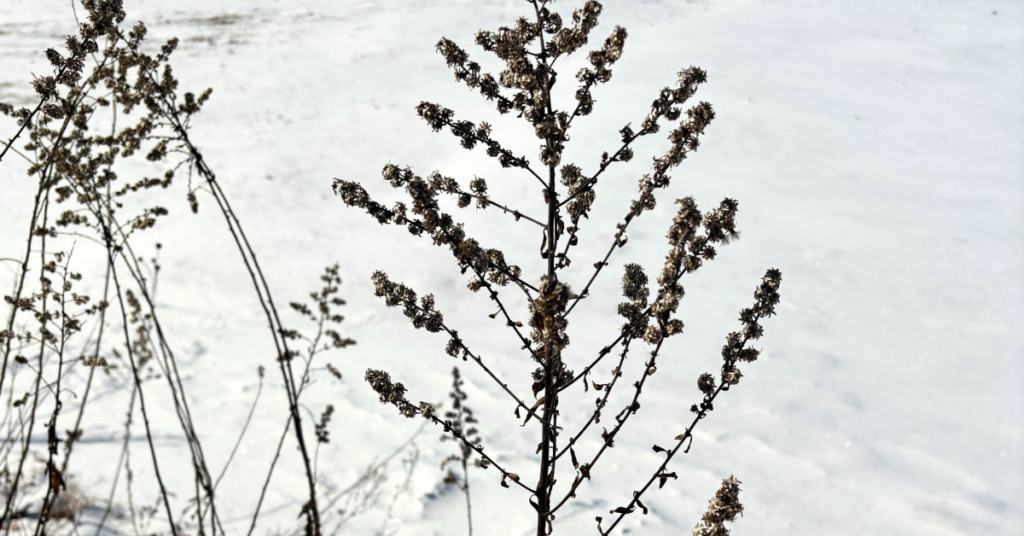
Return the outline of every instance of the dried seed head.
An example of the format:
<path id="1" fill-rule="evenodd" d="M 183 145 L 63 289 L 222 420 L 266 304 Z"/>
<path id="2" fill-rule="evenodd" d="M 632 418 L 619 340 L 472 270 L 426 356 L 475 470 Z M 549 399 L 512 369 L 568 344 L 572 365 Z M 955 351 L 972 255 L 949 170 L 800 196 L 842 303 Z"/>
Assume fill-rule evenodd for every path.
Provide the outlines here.
<path id="1" fill-rule="evenodd" d="M 416 415 L 419 409 L 407 401 L 405 397 L 406 388 L 400 383 L 392 383 L 389 374 L 384 371 L 380 370 L 367 369 L 365 376 L 366 381 L 370 384 L 374 391 L 378 393 L 380 402 L 386 404 L 391 404 L 396 406 L 402 415 L 410 418 Z"/>
<path id="2" fill-rule="evenodd" d="M 733 522 L 743 511 L 743 507 L 739 500 L 740 482 L 731 476 L 723 481 L 722 485 L 710 502 L 708 508 L 701 520 L 691 533 L 695 536 L 729 536 L 729 530 L 724 526 L 724 522 Z"/>
<path id="3" fill-rule="evenodd" d="M 714 376 L 708 373 L 702 373 L 698 379 L 697 384 L 698 388 L 703 394 L 707 396 L 712 394 L 716 387 Z"/>
<path id="4" fill-rule="evenodd" d="M 626 333 L 633 337 L 639 336 L 647 331 L 649 317 L 647 313 L 649 290 L 647 286 L 648 280 L 641 266 L 637 264 L 632 263 L 625 265 L 625 272 L 622 279 L 622 294 L 630 301 L 621 303 L 618 307 L 618 314 L 626 319 L 627 323 L 622 326 L 623 333 Z M 652 337 L 656 336 L 652 332 Z"/>
<path id="5" fill-rule="evenodd" d="M 535 343 L 541 344 L 552 343 L 555 354 L 568 345 L 569 340 L 564 331 L 568 324 L 563 315 L 569 299 L 572 294 L 568 286 L 556 279 L 548 279 L 545 275 L 542 279 L 539 295 L 529 305 L 531 316 L 530 324 L 533 329 L 530 336 Z"/>
<path id="6" fill-rule="evenodd" d="M 419 412 L 425 419 L 430 420 L 435 414 L 435 408 L 430 404 L 426 402 L 421 401 L 419 407 Z"/>

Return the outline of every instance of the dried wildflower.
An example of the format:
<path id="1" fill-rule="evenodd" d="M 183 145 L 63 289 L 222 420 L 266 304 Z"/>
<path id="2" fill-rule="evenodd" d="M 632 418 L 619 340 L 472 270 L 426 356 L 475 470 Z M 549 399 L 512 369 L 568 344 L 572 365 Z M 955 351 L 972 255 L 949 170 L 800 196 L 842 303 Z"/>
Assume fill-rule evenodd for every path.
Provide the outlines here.
<path id="1" fill-rule="evenodd" d="M 708 509 L 703 516 L 701 521 L 692 531 L 693 536 L 727 536 L 731 533 L 723 524 L 735 521 L 737 515 L 741 515 L 744 509 L 739 500 L 740 482 L 731 476 L 724 480 L 721 486 L 709 503 Z"/>
<path id="2" fill-rule="evenodd" d="M 402 383 L 392 383 L 389 374 L 379 370 L 367 369 L 365 376 L 366 380 L 374 391 L 378 393 L 379 397 L 381 403 L 394 405 L 399 408 L 400 413 L 405 416 L 410 418 L 416 415 L 418 408 L 414 406 L 405 399 L 405 395 L 406 389 Z"/>
<path id="3" fill-rule="evenodd" d="M 44 53 L 53 71 L 33 82 L 40 103 L 33 109 L 0 105 L 0 112 L 18 117 L 20 128 L 13 138 L 26 134 L 30 175 L 39 179 L 40 197 L 52 204 L 48 215 L 37 209 L 28 238 L 29 250 L 43 258 L 39 292 L 18 288 L 10 299 L 10 325 L 24 302 L 44 325 L 28 339 L 19 328 L 1 331 L 5 368 L 0 374 L 0 391 L 9 387 L 4 383 L 10 338 L 28 344 L 47 343 L 47 354 L 61 354 L 64 339 L 81 330 L 87 315 L 105 312 L 108 304 L 71 291 L 70 285 L 80 277 L 70 271 L 62 282 L 53 279 L 48 259 L 54 259 L 53 244 L 65 240 L 58 227 L 75 226 L 74 234 L 93 238 L 104 248 L 112 268 L 110 287 L 122 303 L 127 330 L 121 351 L 100 358 L 100 339 L 96 341 L 97 354 L 80 358 L 91 369 L 99 365 L 108 373 L 117 374 L 115 359 L 131 364 L 133 378 L 128 379 L 141 401 L 144 383 L 165 377 L 172 392 L 176 412 L 190 447 L 196 483 L 198 530 L 204 534 L 203 523 L 217 517 L 212 481 L 188 413 L 187 401 L 171 348 L 160 331 L 148 289 L 155 289 L 159 265 L 154 258 L 148 265 L 132 252 L 132 235 L 152 228 L 169 209 L 142 204 L 130 194 L 147 189 L 170 186 L 175 170 L 185 168 L 190 179 L 196 174 L 206 180 L 236 234 L 241 229 L 199 150 L 186 137 L 189 122 L 211 95 L 209 90 L 194 93 L 180 90 L 168 61 L 178 42 L 172 38 L 154 55 L 144 54 L 146 29 L 141 22 L 129 31 L 119 25 L 125 17 L 120 0 L 86 0 L 77 34 L 65 39 L 66 53 L 50 49 Z M 310 507 L 304 509 L 312 534 L 320 534 L 314 483 L 302 432 L 298 398 L 304 381 L 287 368 L 298 352 L 288 349 L 286 340 L 300 333 L 282 327 L 272 306 L 270 295 L 251 249 L 236 236 L 265 308 L 277 344 L 291 412 L 291 427 L 296 433 L 311 485 Z M 117 185 L 116 161 L 138 154 L 169 168 L 156 178 L 144 177 Z M 54 484 L 42 499 L 37 531 L 47 533 L 46 521 L 55 515 L 53 498 L 64 487 Z M 20 468 L 12 468 L 8 506 L 21 508 Z M 114 105 L 119 115 L 113 127 L 96 128 L 97 113 Z M 329 328 L 322 332 L 327 345 L 339 347 L 353 343 Z M 178 529 L 162 482 L 159 490 L 174 534 Z M 60 393 L 69 390 L 59 384 L 46 380 L 46 389 L 54 391 L 59 406 Z M 316 431 L 318 440 L 325 440 L 329 408 Z M 68 430 L 67 456 L 82 430 Z M 47 467 L 52 482 L 63 480 L 52 462 Z M 52 450 L 58 428 L 51 421 L 48 445 Z M 78 316 L 68 316 L 58 308 L 83 307 Z M 189 184 L 188 202 L 196 210 L 196 190 Z M 342 316 L 330 313 L 323 322 L 339 323 Z M 0 150 L 0 161 L 14 144 L 5 143 Z M 74 203 L 76 207 L 53 207 L 52 203 Z M 101 326 L 113 323 L 99 316 Z M 104 339 L 103 351 L 113 346 Z M 40 366 L 40 377 L 49 370 Z M 216 534 L 215 522 L 208 528 Z M 341 305 L 331 297 L 330 305 Z M 153 461 L 159 480 L 159 466 Z"/>
<path id="4" fill-rule="evenodd" d="M 378 271 L 373 274 L 372 279 L 374 283 L 376 296 L 385 298 L 385 303 L 390 307 L 404 305 L 404 314 L 411 319 L 415 328 L 423 328 L 430 332 L 439 332 L 443 327 L 443 315 L 434 309 L 434 298 L 432 294 L 422 297 L 419 304 L 416 303 L 416 293 L 410 288 L 402 284 L 391 282 L 384 272 Z"/>
<path id="5" fill-rule="evenodd" d="M 622 279 L 622 294 L 630 301 L 621 303 L 618 307 L 618 314 L 626 319 L 627 323 L 622 326 L 623 333 L 631 337 L 643 332 L 648 328 L 648 303 L 649 291 L 647 286 L 648 280 L 641 266 L 634 263 L 625 264 L 625 272 Z"/>
<path id="6" fill-rule="evenodd" d="M 763 331 L 759 321 L 775 314 L 775 308 L 780 299 L 778 292 L 781 281 L 781 271 L 771 268 L 765 274 L 761 283 L 755 293 L 755 302 L 753 307 L 742 310 L 740 316 L 740 320 L 744 327 L 742 332 L 734 332 L 729 334 L 726 339 L 726 344 L 721 351 L 724 362 L 722 369 L 722 384 L 735 385 L 742 376 L 736 365 L 737 361 L 752 362 L 760 355 L 758 350 L 746 347 L 747 342 L 760 338 Z"/>
<path id="7" fill-rule="evenodd" d="M 569 337 L 564 333 L 568 324 L 563 314 L 570 298 L 571 292 L 568 286 L 558 280 L 544 278 L 540 288 L 540 295 L 531 302 L 529 306 L 531 315 L 530 326 L 534 329 L 531 333 L 531 339 L 538 344 L 550 343 L 555 354 L 569 344 Z"/>
<path id="8" fill-rule="evenodd" d="M 468 396 L 462 389 L 463 381 L 458 369 L 453 367 L 452 374 L 453 380 L 452 389 L 449 395 L 452 401 L 452 407 L 444 414 L 451 436 L 447 433 L 440 437 L 442 441 L 456 441 L 459 448 L 458 454 L 447 457 L 441 464 L 442 472 L 450 462 L 459 462 L 462 467 L 461 479 L 449 469 L 445 479 L 446 483 L 456 485 L 463 493 L 466 499 L 469 534 L 472 535 L 472 519 L 470 503 L 470 485 L 468 469 L 472 455 L 479 448 L 480 440 L 477 430 L 474 425 L 478 422 L 472 411 L 465 403 Z M 478 459 L 473 465 L 486 469 L 486 459 Z"/>
<path id="9" fill-rule="evenodd" d="M 315 427 L 315 434 L 319 443 L 329 443 L 329 431 L 327 428 L 334 411 L 333 405 L 327 405 L 324 411 L 321 415 L 320 420 Z"/>
<path id="10" fill-rule="evenodd" d="M 520 18 L 511 25 L 476 33 L 475 43 L 501 60 L 504 68 L 493 76 L 483 72 L 466 51 L 450 39 L 442 37 L 435 47 L 457 79 L 495 103 L 500 114 L 515 110 L 530 126 L 539 143 L 539 170 L 495 140 L 490 124 L 459 119 L 454 111 L 438 103 L 421 102 L 415 110 L 433 131 L 449 130 L 466 150 L 483 145 L 487 154 L 527 178 L 540 182 L 547 218 L 533 218 L 494 200 L 485 180 L 475 176 L 464 191 L 457 181 L 436 171 L 424 177 L 390 163 L 381 174 L 392 187 L 404 189 L 410 200 L 388 207 L 374 201 L 359 183 L 335 179 L 334 191 L 347 205 L 360 208 L 383 224 L 397 224 L 451 251 L 472 292 L 483 291 L 498 309 L 489 318 L 501 317 L 522 343 L 520 348 L 536 362 L 530 378 L 534 403 L 528 406 L 444 323 L 431 295 L 423 297 L 379 271 L 372 276 L 377 294 L 391 307 L 401 307 L 415 327 L 447 331 L 446 354 L 473 360 L 516 401 L 515 417 L 541 426 L 539 445 L 540 469 L 531 504 L 537 512 L 537 535 L 551 534 L 555 512 L 572 497 L 628 421 L 641 407 L 639 399 L 646 381 L 656 373 L 665 338 L 682 333 L 683 323 L 676 315 L 685 292 L 681 279 L 717 256 L 717 247 L 736 238 L 737 201 L 725 198 L 716 209 L 702 214 L 693 198 L 683 198 L 667 235 L 669 249 L 652 297 L 648 276 L 638 264 L 626 263 L 622 280 L 623 301 L 617 311 L 626 320 L 614 341 L 599 352 L 578 376 L 568 368 L 568 317 L 575 306 L 589 295 L 590 287 L 614 253 L 628 245 L 628 226 L 644 212 L 656 208 L 658 191 L 671 186 L 670 170 L 699 148 L 700 139 L 716 114 L 709 103 L 685 106 L 708 76 L 696 66 L 679 71 L 675 86 L 660 90 L 645 117 L 618 129 L 621 146 L 603 154 L 590 173 L 562 158 L 574 119 L 592 113 L 595 86 L 612 78 L 611 68 L 622 56 L 628 32 L 616 26 L 600 47 L 587 53 L 587 66 L 577 72 L 574 108 L 560 111 L 552 99 L 552 87 L 558 82 L 557 59 L 585 47 L 602 11 L 600 3 L 588 0 L 569 20 L 550 10 L 550 1 L 537 0 L 530 18 Z M 569 249 L 579 244 L 581 227 L 594 205 L 599 177 L 614 164 L 633 161 L 635 140 L 659 132 L 662 120 L 680 121 L 668 131 L 669 150 L 654 159 L 650 172 L 639 177 L 639 196 L 630 202 L 623 221 L 617 224 L 606 255 L 593 264 L 595 272 L 577 295 L 557 273 L 571 264 Z M 509 264 L 503 251 L 484 247 L 439 206 L 438 196 L 451 195 L 458 208 L 496 206 L 519 221 L 525 219 L 543 228 L 538 255 L 547 263 L 547 271 L 526 280 L 518 266 Z M 767 275 L 755 307 L 741 311 L 742 331 L 728 337 L 721 382 L 707 372 L 696 381 L 704 399 L 693 407 L 695 423 L 712 411 L 714 398 L 740 380 L 737 363 L 755 360 L 758 351 L 745 345 L 763 334 L 758 320 L 773 310 L 778 278 Z M 613 389 L 619 385 L 631 342 L 641 338 L 650 345 L 632 398 L 603 429 L 601 446 L 588 462 L 579 463 L 574 445 L 593 423 L 599 423 Z M 571 385 L 581 380 L 585 393 L 591 385 L 599 392 L 590 419 L 566 442 L 560 440 L 559 402 Z M 553 498 L 556 460 L 569 452 L 576 476 L 564 499 Z M 409 416 L 416 412 L 400 388 L 375 371 L 374 388 Z M 498 287 L 515 284 L 527 297 L 528 320 L 516 321 Z M 462 398 L 457 398 L 444 423 L 446 435 L 462 441 L 464 456 L 471 447 L 459 418 Z M 595 366 L 620 343 L 619 360 L 607 382 L 589 380 Z M 612 525 L 635 511 L 648 512 L 636 491 L 630 504 L 611 510 L 619 516 Z M 673 450 L 655 447 L 670 459 L 692 436 L 690 427 Z M 652 478 L 662 485 L 677 475 L 661 467 Z M 502 486 L 509 487 L 508 479 L 524 487 L 516 474 L 502 469 Z M 457 371 L 452 393 L 461 393 Z M 599 525 L 600 534 L 611 533 Z M 529 334 L 520 330 L 527 323 Z"/>
<path id="11" fill-rule="evenodd" d="M 702 373 L 698 379 L 697 384 L 698 388 L 703 394 L 708 395 L 712 394 L 716 387 L 715 382 L 714 376 L 708 373 Z"/>
<path id="12" fill-rule="evenodd" d="M 418 409 L 420 414 L 426 419 L 430 420 L 434 417 L 436 409 L 430 404 L 426 402 L 421 401 Z"/>

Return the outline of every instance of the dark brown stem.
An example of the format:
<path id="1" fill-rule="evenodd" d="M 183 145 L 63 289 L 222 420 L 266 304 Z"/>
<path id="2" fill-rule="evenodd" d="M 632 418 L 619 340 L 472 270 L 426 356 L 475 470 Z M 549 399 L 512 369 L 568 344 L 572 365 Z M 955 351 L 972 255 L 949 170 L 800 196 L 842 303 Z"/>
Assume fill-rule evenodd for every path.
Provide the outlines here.
<path id="1" fill-rule="evenodd" d="M 553 375 L 559 356 L 550 334 L 545 341 L 545 347 L 543 367 L 545 400 L 542 414 L 541 463 L 536 495 L 537 499 L 537 536 L 544 536 L 548 533 L 550 510 L 550 501 L 555 469 L 552 457 L 556 433 L 552 426 L 552 421 L 557 411 L 557 400 L 558 392 L 553 382 Z M 547 233 L 547 284 L 554 284 L 557 280 L 555 261 L 558 235 L 557 228 L 559 205 L 557 200 L 555 164 L 548 164 L 549 172 L 546 187 L 546 198 L 548 209 L 546 235 Z M 547 103 L 546 110 L 548 116 L 553 116 L 554 112 L 551 104 L 550 79 L 546 73 L 542 78 L 543 89 Z M 540 41 L 540 62 L 547 68 L 548 63 L 544 43 L 543 30 L 539 33 Z M 537 23 L 543 27 L 543 20 L 536 0 L 531 0 L 535 10 Z M 549 136 L 546 140 L 547 151 L 554 151 L 556 141 Z"/>
<path id="2" fill-rule="evenodd" d="M 319 536 L 321 532 L 320 514 L 316 499 L 316 485 L 308 450 L 302 430 L 301 416 L 298 404 L 298 391 L 291 365 L 291 354 L 286 342 L 280 335 L 283 328 L 270 291 L 255 254 L 238 219 L 212 171 L 206 164 L 202 155 L 189 138 L 186 125 L 168 94 L 163 91 L 160 96 L 162 104 L 161 112 L 170 123 L 187 151 L 196 170 L 206 181 L 226 221 L 249 274 L 268 322 L 277 353 L 277 358 L 287 393 L 291 418 L 295 423 L 295 433 L 304 467 L 310 499 L 306 511 L 312 517 L 314 536 Z M 159 86 L 159 82 L 151 71 L 146 73 L 150 81 Z M 131 46 L 129 41 L 121 34 L 119 38 Z M 132 46 L 133 53 L 139 54 Z"/>
<path id="3" fill-rule="evenodd" d="M 595 264 L 595 270 L 585 286 L 572 301 L 565 314 L 568 315 L 582 299 L 586 297 L 591 286 L 600 272 L 602 271 L 603 267 L 608 265 L 608 261 L 614 251 L 619 248 L 620 241 L 631 219 L 627 219 L 626 223 L 615 233 L 613 242 L 602 260 Z"/>
<path id="4" fill-rule="evenodd" d="M 60 397 L 64 360 L 65 347 L 70 334 L 67 325 L 66 299 L 68 271 L 71 256 L 69 253 L 63 271 L 63 281 L 60 304 L 61 308 L 61 322 L 60 326 L 61 334 L 59 346 L 57 353 L 58 363 L 58 368 L 53 390 L 55 400 L 54 407 L 48 426 L 48 447 L 47 474 L 49 478 L 49 485 L 45 494 L 36 527 L 35 536 L 41 535 L 48 520 L 53 503 L 62 486 L 66 488 L 63 474 L 57 470 L 54 461 L 58 449 L 59 441 L 56 430 L 58 417 L 62 407 Z"/>
<path id="5" fill-rule="evenodd" d="M 517 409 L 521 407 L 529 412 L 530 408 L 516 395 L 512 392 L 507 383 L 498 378 L 483 362 L 481 358 L 472 353 L 460 340 L 460 345 L 465 354 L 475 362 L 511 397 L 517 402 Z M 449 336 L 455 338 L 455 332 L 443 324 L 441 326 Z"/>
<path id="6" fill-rule="evenodd" d="M 108 262 L 112 267 L 112 274 L 121 312 L 123 328 L 127 352 L 132 370 L 135 386 L 139 400 L 140 408 L 146 432 L 147 440 L 154 468 L 155 475 L 160 489 L 161 495 L 168 517 L 168 522 L 173 536 L 177 536 L 177 529 L 171 509 L 167 492 L 160 471 L 145 403 L 144 395 L 131 341 L 131 337 L 128 328 L 128 320 L 122 291 L 114 262 L 112 237 L 108 233 L 106 237 Z"/>
<path id="7" fill-rule="evenodd" d="M 261 374 L 259 382 L 257 392 L 245 422 L 237 440 L 221 472 L 215 480 L 213 486 L 215 490 L 219 483 L 226 473 L 243 439 L 248 428 L 261 395 L 263 384 L 263 378 Z"/>
<path id="8" fill-rule="evenodd" d="M 261 489 L 260 495 L 246 536 L 252 536 L 256 525 L 261 508 L 273 474 L 281 452 L 284 442 L 288 435 L 292 420 L 290 415 L 279 439 L 275 455 L 269 467 L 267 476 Z"/>
<path id="9" fill-rule="evenodd" d="M 468 536 L 472 536 L 473 532 L 472 525 L 472 520 L 471 499 L 469 478 L 468 465 L 468 456 L 463 456 L 462 458 L 463 478 L 464 476 L 463 489 L 466 500 L 467 519 L 468 527 Z"/>
<path id="10" fill-rule="evenodd" d="M 94 536 L 101 536 L 103 533 L 103 527 L 113 508 L 113 501 L 122 467 L 128 453 L 131 431 L 132 418 L 136 397 L 136 389 L 131 389 L 129 405 L 125 425 L 125 435 L 122 444 L 122 450 L 117 463 L 117 468 L 112 483 L 105 510 L 103 515 L 97 524 L 97 529 Z"/>
<path id="11" fill-rule="evenodd" d="M 489 198 L 485 201 L 490 205 L 495 206 L 503 210 L 504 213 L 511 214 L 518 220 L 520 218 L 524 219 L 544 228 L 546 226 L 539 221 L 533 218 L 521 213 L 520 211 L 511 209 L 505 206 L 490 200 Z"/>

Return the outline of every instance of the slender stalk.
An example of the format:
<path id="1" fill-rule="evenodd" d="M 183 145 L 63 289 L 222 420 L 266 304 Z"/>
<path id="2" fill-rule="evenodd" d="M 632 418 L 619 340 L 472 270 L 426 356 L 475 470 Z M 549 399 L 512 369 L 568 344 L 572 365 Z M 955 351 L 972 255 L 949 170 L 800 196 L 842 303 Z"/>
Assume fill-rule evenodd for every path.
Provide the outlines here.
<path id="1" fill-rule="evenodd" d="M 554 346 L 553 335 L 549 334 L 545 341 L 543 372 L 545 402 L 543 406 L 540 474 L 537 486 L 537 536 L 547 536 L 549 525 L 550 496 L 554 481 L 555 460 L 551 456 L 557 433 L 553 428 L 552 423 L 558 404 L 558 393 L 553 382 L 553 374 L 560 357 Z M 555 260 L 558 240 L 557 226 L 559 209 L 556 188 L 556 173 L 555 164 L 548 164 L 548 181 L 546 186 L 547 216 L 547 248 L 545 252 L 547 263 L 547 281 L 550 286 L 557 281 Z M 554 116 L 551 100 L 550 79 L 546 72 L 541 81 L 546 102 L 546 111 L 549 116 Z M 543 67 L 548 68 L 543 32 L 539 32 L 541 51 L 538 58 Z M 537 0 L 532 0 L 538 26 L 543 26 L 543 20 Z M 555 147 L 555 140 L 549 135 L 545 141 L 547 149 L 551 152 Z"/>
<path id="2" fill-rule="evenodd" d="M 466 500 L 466 506 L 468 530 L 468 536 L 472 536 L 473 532 L 472 518 L 471 499 L 468 465 L 468 455 L 463 455 L 461 460 L 463 471 L 464 480 L 463 481 L 463 489 Z"/>
<path id="3" fill-rule="evenodd" d="M 263 382 L 263 376 L 261 372 L 256 395 L 240 434 L 221 472 L 214 482 L 213 486 L 215 490 L 230 466 L 251 422 L 255 410 L 262 392 Z"/>
<path id="4" fill-rule="evenodd" d="M 73 428 L 72 428 L 65 446 L 66 451 L 64 460 L 61 467 L 61 473 L 66 474 L 74 444 L 81 433 L 81 423 L 91 390 L 96 366 L 95 364 L 90 367 L 82 398 Z M 94 363 L 98 360 L 105 327 L 105 322 L 106 306 L 100 310 L 98 322 L 98 332 L 92 357 Z M 104 286 L 103 297 L 104 303 L 108 299 L 111 275 L 111 268 L 108 264 L 106 271 Z"/>
<path id="5" fill-rule="evenodd" d="M 29 417 L 28 430 L 25 436 L 21 455 L 19 459 L 17 470 L 7 498 L 3 515 L 0 520 L 8 522 L 6 534 L 10 533 L 12 523 L 10 518 L 11 510 L 18 492 L 18 487 L 24 468 L 24 464 L 28 454 L 36 413 L 38 407 L 41 381 L 43 376 L 44 358 L 46 348 L 45 341 L 41 339 L 37 362 L 38 369 L 35 384 L 33 390 L 33 402 Z M 47 221 L 49 204 L 49 187 L 47 187 L 43 196 L 42 205 L 42 226 L 45 227 Z M 40 267 L 46 264 L 46 236 L 44 232 L 40 237 Z M 40 305 L 40 309 L 44 314 L 47 310 L 47 292 L 43 292 Z M 40 180 L 41 184 L 50 182 L 45 180 L 46 174 L 42 174 Z M 45 285 L 43 280 L 44 276 L 41 269 L 40 280 L 41 284 Z M 41 330 L 45 330 L 45 323 L 42 323 Z M 54 161 L 51 154 L 50 162 Z M 29 239 L 31 243 L 31 234 Z"/>
<path id="6" fill-rule="evenodd" d="M 69 252 L 63 271 L 63 282 L 60 301 L 61 321 L 60 329 L 61 333 L 59 347 L 57 354 L 58 362 L 58 367 L 56 379 L 54 383 L 54 408 L 49 423 L 47 473 L 49 477 L 49 485 L 43 500 L 42 506 L 35 530 L 35 536 L 40 536 L 48 520 L 52 506 L 52 503 L 60 492 L 61 487 L 67 488 L 62 474 L 53 463 L 58 450 L 59 442 L 57 435 L 57 419 L 62 407 L 60 396 L 64 362 L 65 347 L 70 333 L 67 322 L 66 300 L 68 277 L 68 267 L 71 257 Z"/>
<path id="7" fill-rule="evenodd" d="M 684 433 L 679 435 L 675 446 L 667 452 L 665 460 L 660 464 L 658 468 L 639 491 L 633 494 L 633 498 L 614 520 L 609 528 L 603 531 L 598 527 L 599 532 L 602 536 L 609 535 L 625 516 L 632 512 L 642 496 L 649 488 L 664 472 L 668 464 L 685 444 L 688 446 L 683 452 L 689 452 L 689 446 L 692 442 L 692 433 L 698 423 L 704 419 L 712 406 L 714 401 L 720 393 L 729 389 L 729 384 L 722 382 L 707 399 L 707 403 L 700 406 L 689 426 L 685 429 Z M 750 339 L 746 336 L 740 346 L 745 346 Z"/>
<path id="8" fill-rule="evenodd" d="M 261 489 L 260 495 L 247 532 L 247 536 L 252 536 L 259 516 L 260 511 L 268 489 L 275 468 L 280 456 L 283 444 L 288 435 L 292 420 L 290 414 L 284 429 L 279 439 L 277 449 L 269 467 L 267 476 Z"/>
<path id="9" fill-rule="evenodd" d="M 147 440 L 156 477 L 168 518 L 168 522 L 173 536 L 178 536 L 177 528 L 170 505 L 167 491 L 160 472 L 158 459 L 152 437 L 152 433 L 142 388 L 142 383 L 137 366 L 131 341 L 131 337 L 128 328 L 127 310 L 125 306 L 121 286 L 114 263 L 114 256 L 112 238 L 107 231 L 105 238 L 107 242 L 107 250 L 108 262 L 112 267 L 111 271 L 120 308 L 122 319 L 123 330 L 136 391 L 139 399 L 140 410 L 145 428 Z"/>
<path id="10" fill-rule="evenodd" d="M 113 500 L 117 487 L 118 480 L 127 458 L 131 432 L 132 417 L 134 410 L 136 395 L 136 390 L 132 389 L 130 393 L 130 398 L 125 425 L 125 435 L 122 443 L 122 447 L 107 501 L 107 504 L 103 514 L 97 525 L 95 536 L 101 536 L 103 527 L 113 508 Z M 129 492 L 129 502 L 132 496 Z"/>

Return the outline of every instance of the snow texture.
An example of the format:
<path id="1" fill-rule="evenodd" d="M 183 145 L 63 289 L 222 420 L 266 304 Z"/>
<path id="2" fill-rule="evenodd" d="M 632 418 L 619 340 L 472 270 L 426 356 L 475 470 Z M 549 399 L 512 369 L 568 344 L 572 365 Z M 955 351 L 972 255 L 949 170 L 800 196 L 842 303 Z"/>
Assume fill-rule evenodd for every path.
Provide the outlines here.
<path id="1" fill-rule="evenodd" d="M 651 275 L 661 269 L 674 199 L 690 194 L 707 210 L 725 196 L 739 199 L 741 238 L 689 280 L 681 311 L 686 333 L 669 344 L 642 403 L 602 467 L 555 522 L 558 534 L 595 534 L 594 517 L 626 503 L 661 461 L 650 445 L 667 443 L 686 426 L 699 373 L 719 369 L 718 351 L 767 267 L 783 271 L 779 314 L 765 322 L 764 354 L 698 427 L 692 450 L 669 466 L 681 478 L 644 496 L 650 515 L 630 515 L 620 533 L 656 536 L 689 532 L 724 477 L 741 479 L 745 514 L 732 529 L 742 535 L 1024 535 L 1024 62 L 1024 5 L 1017 1 L 607 0 L 591 48 L 618 24 L 630 34 L 611 82 L 595 90 L 595 114 L 577 122 L 564 159 L 591 171 L 626 123 L 639 124 L 659 89 L 674 83 L 678 70 L 696 64 L 710 74 L 696 98 L 712 102 L 718 115 L 695 153 L 681 165 L 657 209 L 640 217 L 570 326 L 569 366 L 579 368 L 611 339 L 623 263 L 640 262 Z M 367 367 L 383 368 L 407 386 L 411 400 L 445 401 L 452 367 L 441 337 L 416 330 L 373 295 L 368 276 L 378 268 L 436 300 L 446 319 L 520 393 L 528 393 L 530 364 L 512 334 L 485 316 L 494 311 L 486 296 L 469 293 L 449 253 L 394 227 L 383 227 L 331 195 L 331 178 L 358 180 L 383 201 L 399 198 L 379 177 L 386 162 L 409 166 L 422 176 L 436 169 L 465 183 L 475 175 L 487 177 L 494 197 L 537 211 L 542 201 L 532 179 L 430 130 L 413 112 L 421 99 L 449 106 L 462 118 L 493 123 L 496 137 L 536 161 L 537 141 L 522 121 L 498 116 L 489 103 L 456 82 L 433 46 L 442 35 L 454 40 L 493 73 L 497 61 L 472 44 L 474 31 L 510 24 L 529 6 L 505 0 L 246 1 L 128 0 L 128 17 L 148 22 L 151 44 L 176 35 L 183 41 L 172 62 L 184 88 L 214 87 L 213 99 L 196 119 L 193 134 L 233 201 L 279 301 L 299 299 L 315 288 L 322 266 L 340 261 L 347 319 L 342 330 L 359 344 L 325 358 L 345 374 L 341 383 L 323 374 L 304 396 L 310 417 L 335 404 L 330 443 L 319 450 L 323 497 L 330 497 L 414 434 L 421 425 L 380 404 L 361 376 Z M 163 243 L 159 304 L 179 355 L 196 425 L 215 472 L 226 460 L 255 394 L 257 365 L 268 366 L 267 386 L 243 447 L 219 490 L 228 531 L 242 534 L 287 414 L 269 337 L 237 252 L 210 198 L 200 195 L 200 213 L 192 216 L 180 183 L 160 195 L 172 214 L 143 239 Z M 429 426 L 417 438 L 419 464 L 384 528 L 382 514 L 402 477 L 395 472 L 384 484 L 378 511 L 355 519 L 353 534 L 463 534 L 463 499 L 440 485 L 439 462 L 454 450 Z M 4 0 L 0 11 L 0 101 L 29 104 L 31 75 L 48 71 L 43 51 L 76 29 L 68 1 Z M 578 288 L 602 254 L 652 158 L 669 147 L 664 134 L 636 146 L 636 159 L 605 174 L 567 279 Z M 517 428 L 508 398 L 475 367 L 459 362 L 488 453 L 522 475 L 532 475 L 535 427 Z M 110 383 L 102 394 L 113 409 L 90 416 L 71 471 L 92 496 L 105 497 L 120 445 L 125 391 Z M 500 488 L 496 470 L 471 472 L 477 534 L 528 534 L 533 513 L 522 490 Z M 491 210 L 454 212 L 485 246 L 500 248 L 531 275 L 541 267 L 534 229 Z M 10 156 L 0 168 L 0 257 L 21 247 L 35 185 Z M 292 529 L 304 499 L 305 483 L 292 442 L 286 445 L 257 533 Z M 186 445 L 167 405 L 155 408 L 161 458 L 182 507 L 191 481 Z M 137 502 L 149 504 L 156 498 L 140 443 L 135 462 Z M 596 395 L 578 390 L 560 424 L 576 423 Z M 569 103 L 580 53 L 555 94 Z M 580 3 L 565 0 L 552 5 L 565 16 Z M 578 449 L 590 453 L 601 439 L 590 436 Z"/>

